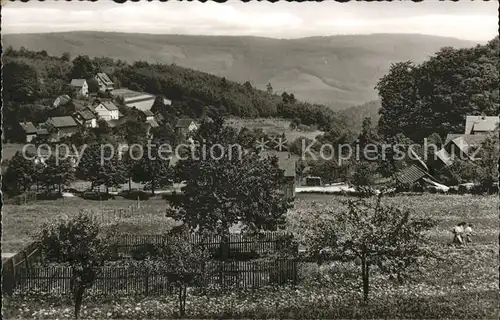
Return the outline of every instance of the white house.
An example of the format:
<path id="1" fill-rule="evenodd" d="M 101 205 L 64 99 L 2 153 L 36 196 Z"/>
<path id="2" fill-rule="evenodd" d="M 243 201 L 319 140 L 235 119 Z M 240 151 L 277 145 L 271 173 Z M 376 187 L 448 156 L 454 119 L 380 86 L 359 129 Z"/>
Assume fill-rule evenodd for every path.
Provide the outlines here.
<path id="1" fill-rule="evenodd" d="M 114 89 L 114 84 L 113 82 L 106 73 L 97 73 L 95 77 L 99 85 L 100 90 L 103 91 L 109 91 Z"/>
<path id="2" fill-rule="evenodd" d="M 476 135 L 480 134 L 481 135 L 488 134 L 494 131 L 498 126 L 500 122 L 500 118 L 497 116 L 467 116 L 466 119 L 465 130 L 464 134 L 472 134 Z"/>
<path id="3" fill-rule="evenodd" d="M 106 121 L 113 120 L 118 120 L 119 118 L 119 110 L 117 106 L 110 101 L 104 101 L 100 103 L 94 108 L 94 112 L 98 114 L 99 118 L 100 118 Z"/>
<path id="4" fill-rule="evenodd" d="M 88 85 L 86 80 L 84 79 L 72 79 L 71 82 L 71 86 L 75 87 L 78 91 L 78 95 L 84 96 L 87 97 L 89 93 Z"/>

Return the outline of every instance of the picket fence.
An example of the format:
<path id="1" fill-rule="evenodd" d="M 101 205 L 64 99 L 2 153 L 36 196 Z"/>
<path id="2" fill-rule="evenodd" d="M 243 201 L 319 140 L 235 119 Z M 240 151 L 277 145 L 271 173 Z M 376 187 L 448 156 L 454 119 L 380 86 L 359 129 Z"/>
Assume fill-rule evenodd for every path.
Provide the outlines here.
<path id="1" fill-rule="evenodd" d="M 297 262 L 292 259 L 275 259 L 273 260 L 236 261 L 213 261 L 206 267 L 208 271 L 196 286 L 201 289 L 223 291 L 231 290 L 236 288 L 247 289 L 255 289 L 271 285 L 277 285 L 286 283 L 295 284 L 297 280 Z M 89 293 L 97 295 L 102 294 L 107 295 L 111 294 L 122 295 L 163 295 L 173 293 L 174 288 L 169 281 L 168 272 L 150 271 L 146 268 L 138 266 L 107 266 L 102 268 L 93 286 L 89 289 Z M 16 279 L 15 292 L 39 292 L 59 294 L 71 293 L 71 268 L 67 266 L 49 266 L 47 267 L 36 267 L 29 269 L 22 269 Z"/>
<path id="2" fill-rule="evenodd" d="M 233 233 L 229 235 L 227 246 L 230 252 L 245 252 L 243 253 L 254 252 L 259 254 L 268 253 L 273 253 L 281 250 L 287 248 L 294 252 L 298 252 L 298 246 L 285 242 L 286 236 L 291 237 L 291 234 L 280 232 L 265 232 L 258 235 L 247 235 L 239 233 Z M 115 240 L 115 247 L 118 252 L 124 255 L 131 255 L 134 251 L 139 250 L 147 245 L 161 245 L 168 242 L 168 236 L 164 235 L 146 235 L 122 234 Z M 198 234 L 191 234 L 187 236 L 187 241 L 193 244 L 198 244 L 203 246 L 209 250 L 213 250 L 219 248 L 223 239 L 221 236 L 202 236 Z"/>
<path id="3" fill-rule="evenodd" d="M 32 243 L 20 252 L 3 263 L 2 272 L 2 288 L 4 293 L 11 294 L 16 291 L 41 290 L 45 292 L 69 290 L 69 280 L 71 276 L 71 270 L 65 266 L 40 266 L 43 261 L 41 249 L 37 243 Z M 296 277 L 296 262 L 292 260 L 275 259 L 263 261 L 259 260 L 245 261 L 211 261 L 217 264 L 215 273 L 210 274 L 203 281 L 205 288 L 212 287 L 224 290 L 234 287 L 249 288 L 256 288 L 284 280 L 294 282 Z M 103 268 L 100 276 L 93 289 L 96 292 L 108 293 L 119 292 L 126 294 L 136 292 L 144 294 L 161 294 L 170 292 L 166 274 L 146 272 L 144 269 L 133 266 L 108 266 Z M 283 232 L 266 232 L 258 235 L 230 234 L 227 244 L 228 253 L 234 252 L 266 254 L 276 252 L 282 249 L 287 249 L 294 253 L 298 252 L 298 246 L 282 240 L 291 235 Z M 121 234 L 115 240 L 115 252 L 122 257 L 130 257 L 138 250 L 144 249 L 146 245 L 160 245 L 168 241 L 168 237 L 164 235 L 145 235 Z M 188 235 L 187 241 L 204 246 L 209 250 L 215 250 L 221 246 L 222 237 L 218 236 L 203 237 L 197 234 Z"/>

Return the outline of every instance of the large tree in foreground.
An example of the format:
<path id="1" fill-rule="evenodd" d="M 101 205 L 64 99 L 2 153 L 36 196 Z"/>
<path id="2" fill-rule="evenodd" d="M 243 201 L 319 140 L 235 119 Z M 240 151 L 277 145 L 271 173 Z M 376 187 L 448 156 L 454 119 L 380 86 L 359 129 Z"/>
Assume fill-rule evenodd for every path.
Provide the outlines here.
<path id="1" fill-rule="evenodd" d="M 181 196 L 172 199 L 172 215 L 182 221 L 191 228 L 222 234 L 227 234 L 230 227 L 239 222 L 251 231 L 258 231 L 264 229 L 274 229 L 284 221 L 284 214 L 290 206 L 290 202 L 280 192 L 283 174 L 278 166 L 276 158 L 261 159 L 259 155 L 251 151 L 247 152 L 238 152 L 235 144 L 237 140 L 237 135 L 233 128 L 225 127 L 222 119 L 214 119 L 216 121 L 203 123 L 194 137 L 194 141 L 204 141 L 207 152 L 203 157 L 203 146 L 192 149 L 191 155 L 177 163 L 175 177 L 179 181 L 185 181 L 186 185 Z"/>
<path id="2" fill-rule="evenodd" d="M 414 217 L 411 211 L 382 204 L 382 194 L 375 199 L 360 199 L 347 201 L 344 213 L 335 212 L 334 216 L 329 212 L 321 212 L 332 219 L 315 219 L 312 226 L 307 226 L 315 231 L 307 239 L 311 251 L 324 259 L 325 255 L 319 255 L 320 252 L 327 252 L 326 257 L 333 258 L 357 262 L 361 268 L 360 273 L 364 302 L 368 301 L 370 289 L 370 275 L 374 268 L 388 275 L 392 279 L 401 281 L 416 271 L 421 259 L 433 256 L 428 248 L 429 240 L 426 232 L 435 225 L 435 221 L 427 217 Z"/>
<path id="3" fill-rule="evenodd" d="M 62 219 L 51 224 L 45 224 L 42 229 L 39 235 L 39 241 L 45 258 L 53 262 L 68 264 L 71 268 L 71 285 L 72 297 L 75 304 L 75 318 L 78 319 L 85 293 L 93 284 L 99 273 L 102 266 L 109 255 L 115 228 L 110 228 L 105 232 L 97 221 L 91 215 L 80 212 L 78 215 L 70 219 Z"/>

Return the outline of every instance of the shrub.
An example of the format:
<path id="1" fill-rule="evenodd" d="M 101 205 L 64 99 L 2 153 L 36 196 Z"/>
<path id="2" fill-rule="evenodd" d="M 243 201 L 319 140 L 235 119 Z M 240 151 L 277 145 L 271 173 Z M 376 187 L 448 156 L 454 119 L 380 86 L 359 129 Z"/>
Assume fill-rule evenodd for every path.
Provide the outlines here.
<path id="1" fill-rule="evenodd" d="M 135 260 L 144 260 L 148 258 L 149 257 L 154 257 L 158 256 L 159 252 L 158 248 L 155 245 L 151 244 L 145 244 L 138 247 L 134 250 L 132 252 L 132 258 Z"/>
<path id="2" fill-rule="evenodd" d="M 39 200 L 56 200 L 62 198 L 62 193 L 58 192 L 42 192 L 44 193 L 39 193 L 36 195 L 36 199 Z"/>
<path id="3" fill-rule="evenodd" d="M 151 193 L 140 190 L 125 190 L 127 191 L 120 192 L 119 195 L 126 199 L 133 200 L 138 200 L 136 199 L 143 200 L 147 200 L 151 197 Z"/>
<path id="4" fill-rule="evenodd" d="M 90 200 L 103 200 L 114 199 L 114 195 L 99 192 L 91 191 L 87 191 L 83 193 L 82 192 L 81 196 L 83 199 Z"/>

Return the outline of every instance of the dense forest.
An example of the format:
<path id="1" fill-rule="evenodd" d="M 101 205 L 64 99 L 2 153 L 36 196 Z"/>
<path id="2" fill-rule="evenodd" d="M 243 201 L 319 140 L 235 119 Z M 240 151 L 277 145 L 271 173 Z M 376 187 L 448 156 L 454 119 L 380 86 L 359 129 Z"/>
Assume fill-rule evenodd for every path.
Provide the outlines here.
<path id="1" fill-rule="evenodd" d="M 327 132 L 333 127 L 344 126 L 337 115 L 330 109 L 322 105 L 315 105 L 296 100 L 293 93 L 284 92 L 279 96 L 274 93 L 270 83 L 265 91 L 256 89 L 248 82 L 241 84 L 206 73 L 174 65 L 155 64 L 139 61 L 131 65 L 119 60 L 114 60 L 108 57 L 95 58 L 91 59 L 87 56 L 78 56 L 73 59 L 66 53 L 59 57 L 48 56 L 45 51 L 34 52 L 22 48 L 17 51 L 7 47 L 4 56 L 4 139 L 13 139 L 14 127 L 21 121 L 43 122 L 50 116 L 69 115 L 72 110 L 52 107 L 54 99 L 63 94 L 74 95 L 69 84 L 72 78 L 90 78 L 97 72 L 108 72 L 116 86 L 163 96 L 173 100 L 173 107 L 184 115 L 194 117 L 206 115 L 236 116 L 245 118 L 268 117 L 281 117 L 291 119 L 300 119 L 301 124 L 314 125 Z"/>
<path id="2" fill-rule="evenodd" d="M 428 60 L 418 66 L 410 61 L 403 62 L 392 65 L 389 73 L 381 78 L 377 86 L 381 100 L 382 107 L 380 112 L 379 133 L 385 136 L 394 136 L 400 133 L 415 141 L 421 141 L 432 133 L 436 133 L 443 137 L 450 133 L 463 133 L 466 115 L 499 115 L 499 81 L 500 59 L 499 38 L 497 37 L 487 44 L 465 49 L 443 48 Z"/>

